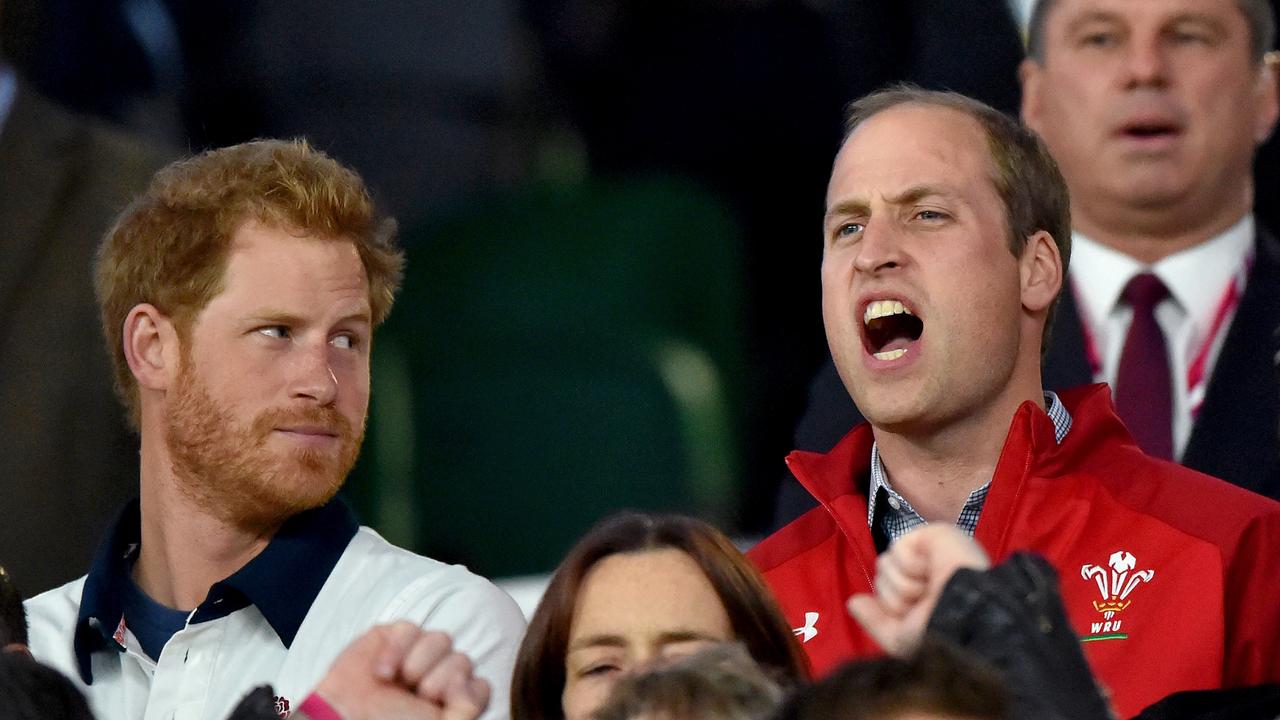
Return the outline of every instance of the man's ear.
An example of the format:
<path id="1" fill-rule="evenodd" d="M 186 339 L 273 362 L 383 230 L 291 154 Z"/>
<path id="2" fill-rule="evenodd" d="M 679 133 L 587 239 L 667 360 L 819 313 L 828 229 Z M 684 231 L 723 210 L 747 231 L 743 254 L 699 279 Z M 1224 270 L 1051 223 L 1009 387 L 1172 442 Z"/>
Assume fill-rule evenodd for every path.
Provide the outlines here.
<path id="1" fill-rule="evenodd" d="M 1280 76 L 1280 53 L 1272 51 L 1266 53 L 1259 69 L 1258 85 L 1256 89 L 1258 96 L 1257 113 L 1255 119 L 1255 142 L 1260 145 L 1270 136 L 1274 129 L 1280 112 Z"/>
<path id="2" fill-rule="evenodd" d="M 180 340 L 172 320 L 153 305 L 145 303 L 134 307 L 127 316 L 123 326 L 122 339 L 125 356 L 140 389 L 165 391 L 170 387 L 179 372 Z"/>
<path id="3" fill-rule="evenodd" d="M 1060 253 L 1057 244 L 1048 232 L 1041 230 L 1028 237 L 1020 260 L 1021 290 L 1022 307 L 1032 312 L 1037 312 L 1047 309 L 1058 295 L 1064 281 L 1064 270 Z"/>
<path id="4" fill-rule="evenodd" d="M 1021 88 L 1021 103 L 1020 112 L 1023 123 L 1033 131 L 1039 132 L 1038 127 L 1041 110 L 1040 87 L 1041 75 L 1043 71 L 1038 62 L 1031 58 L 1022 60 L 1018 72 Z"/>

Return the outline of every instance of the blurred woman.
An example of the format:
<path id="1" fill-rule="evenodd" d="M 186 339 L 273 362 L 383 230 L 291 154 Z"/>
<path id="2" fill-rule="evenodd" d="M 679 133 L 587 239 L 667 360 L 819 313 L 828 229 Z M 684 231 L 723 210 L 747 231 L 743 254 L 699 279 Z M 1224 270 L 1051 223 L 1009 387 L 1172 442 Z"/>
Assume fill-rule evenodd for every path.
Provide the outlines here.
<path id="1" fill-rule="evenodd" d="M 755 661 L 787 683 L 796 684 L 807 678 L 807 664 L 790 628 L 756 570 L 723 534 L 699 520 L 677 516 L 626 513 L 603 521 L 580 540 L 557 569 L 531 622 L 517 658 L 511 694 L 513 720 L 587 720 L 604 702 L 618 678 L 726 641 L 739 641 Z"/>

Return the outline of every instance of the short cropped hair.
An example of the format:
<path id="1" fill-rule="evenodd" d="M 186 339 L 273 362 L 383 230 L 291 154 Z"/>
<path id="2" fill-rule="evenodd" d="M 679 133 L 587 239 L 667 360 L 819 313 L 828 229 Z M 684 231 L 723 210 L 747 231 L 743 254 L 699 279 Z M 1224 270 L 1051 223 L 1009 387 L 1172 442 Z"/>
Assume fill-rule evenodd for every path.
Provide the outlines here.
<path id="1" fill-rule="evenodd" d="M 1045 231 L 1053 238 L 1061 257 L 1064 286 L 1071 253 L 1071 237 L 1070 198 L 1067 186 L 1056 162 L 1041 139 L 1017 120 L 979 101 L 954 92 L 926 90 L 907 84 L 899 84 L 864 96 L 849 105 L 846 123 L 846 139 L 863 123 L 875 115 L 899 106 L 910 104 L 947 108 L 969 116 L 977 122 L 985 134 L 992 170 L 991 180 L 1004 205 L 1009 248 L 1014 257 L 1021 257 L 1029 237 L 1039 231 Z M 1058 302 L 1056 298 L 1047 316 L 1041 346 L 1042 357 L 1047 350 L 1053 318 Z"/>
<path id="2" fill-rule="evenodd" d="M 1274 45 L 1276 33 L 1274 11 L 1269 0 L 1236 0 L 1238 7 L 1245 19 L 1250 31 L 1251 52 L 1255 62 L 1261 63 Z M 1042 65 L 1045 58 L 1045 28 L 1048 16 L 1058 0 L 1037 0 L 1030 18 L 1027 33 L 1027 55 Z"/>
<path id="3" fill-rule="evenodd" d="M 785 687 L 757 664 L 740 643 L 720 643 L 692 655 L 642 673 L 630 675 L 618 681 L 605 704 L 593 714 L 593 720 L 641 720 L 645 718 L 662 718 L 666 720 L 768 720 L 778 708 L 790 687 Z"/>
<path id="4" fill-rule="evenodd" d="M 808 678 L 808 664 L 794 634 L 758 571 L 720 531 L 697 519 L 675 515 L 652 515 L 629 512 L 610 517 L 594 527 L 572 548 L 556 570 L 529 625 L 517 656 L 511 687 L 511 715 L 514 720 L 558 720 L 563 717 L 562 696 L 566 681 L 566 658 L 575 608 L 586 576 L 597 563 L 613 555 L 668 549 L 683 551 L 700 567 L 726 611 L 735 638 L 759 665 L 776 672 L 783 681 L 798 682 Z"/>
<path id="5" fill-rule="evenodd" d="M 28 633 L 27 620 L 22 596 L 14 582 L 12 576 L 0 565 L 0 648 L 13 643 L 28 645 Z"/>
<path id="6" fill-rule="evenodd" d="M 147 190 L 124 210 L 101 244 L 95 269 L 95 283 L 103 330 L 114 365 L 116 389 L 136 430 L 140 417 L 138 388 L 123 351 L 121 333 L 125 319 L 135 306 L 148 302 L 173 319 L 177 330 L 185 336 L 200 311 L 224 289 L 224 275 L 233 236 L 248 221 L 328 240 L 353 241 L 367 273 L 374 325 L 380 324 L 389 313 L 402 276 L 403 256 L 395 242 L 395 222 L 379 215 L 360 176 L 303 141 L 261 140 L 210 151 L 169 165 L 156 174 Z"/>
<path id="7" fill-rule="evenodd" d="M 916 653 L 907 659 L 888 657 L 853 662 L 795 694 L 775 716 L 776 720 L 892 720 L 913 713 L 924 713 L 975 720 L 1006 720 L 1011 717 L 1011 703 L 1008 691 L 996 671 L 978 659 L 944 642 L 927 637 Z"/>

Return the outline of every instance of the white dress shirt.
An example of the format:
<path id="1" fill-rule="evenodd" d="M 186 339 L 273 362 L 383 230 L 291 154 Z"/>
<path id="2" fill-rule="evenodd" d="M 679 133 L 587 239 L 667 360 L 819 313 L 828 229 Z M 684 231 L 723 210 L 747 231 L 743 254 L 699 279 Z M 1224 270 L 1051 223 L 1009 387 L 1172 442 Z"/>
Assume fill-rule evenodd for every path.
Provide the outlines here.
<path id="1" fill-rule="evenodd" d="M 1154 313 L 1166 340 L 1172 379 L 1172 431 L 1174 458 L 1180 458 L 1187 445 L 1195 418 L 1235 309 L 1233 305 L 1215 329 L 1215 325 L 1229 290 L 1234 284 L 1241 293 L 1254 246 L 1255 226 L 1251 213 L 1216 237 L 1149 265 L 1074 232 L 1069 274 L 1087 336 L 1091 339 L 1096 361 L 1094 380 L 1114 385 L 1133 310 L 1120 297 L 1130 279 L 1141 272 L 1153 272 L 1169 289 L 1169 296 L 1158 304 Z M 1192 387 L 1188 373 L 1197 356 L 1206 352 L 1202 382 Z"/>

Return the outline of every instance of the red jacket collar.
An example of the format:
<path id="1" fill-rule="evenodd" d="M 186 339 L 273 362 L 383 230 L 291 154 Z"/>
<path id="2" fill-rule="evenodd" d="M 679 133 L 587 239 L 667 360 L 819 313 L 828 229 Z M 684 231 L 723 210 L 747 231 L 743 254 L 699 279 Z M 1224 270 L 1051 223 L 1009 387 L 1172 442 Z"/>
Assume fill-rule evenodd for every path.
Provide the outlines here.
<path id="1" fill-rule="evenodd" d="M 1132 446 L 1133 441 L 1114 411 L 1108 386 L 1095 383 L 1060 392 L 1059 398 L 1072 416 L 1072 428 L 1060 445 L 1056 441 L 1053 423 L 1045 411 L 1032 402 L 1023 402 L 1012 419 L 978 528 L 977 538 L 996 555 L 1005 543 L 1006 521 L 1016 506 L 1022 485 L 1031 477 L 1053 478 L 1069 472 L 1090 470 L 1096 461 L 1088 449 L 1117 439 Z M 865 509 L 871 446 L 874 438 L 869 423 L 855 426 L 828 454 L 794 450 L 787 458 L 788 465 L 801 484 L 839 521 L 840 515 L 833 507 L 839 498 L 852 495 L 860 499 L 860 506 Z"/>

